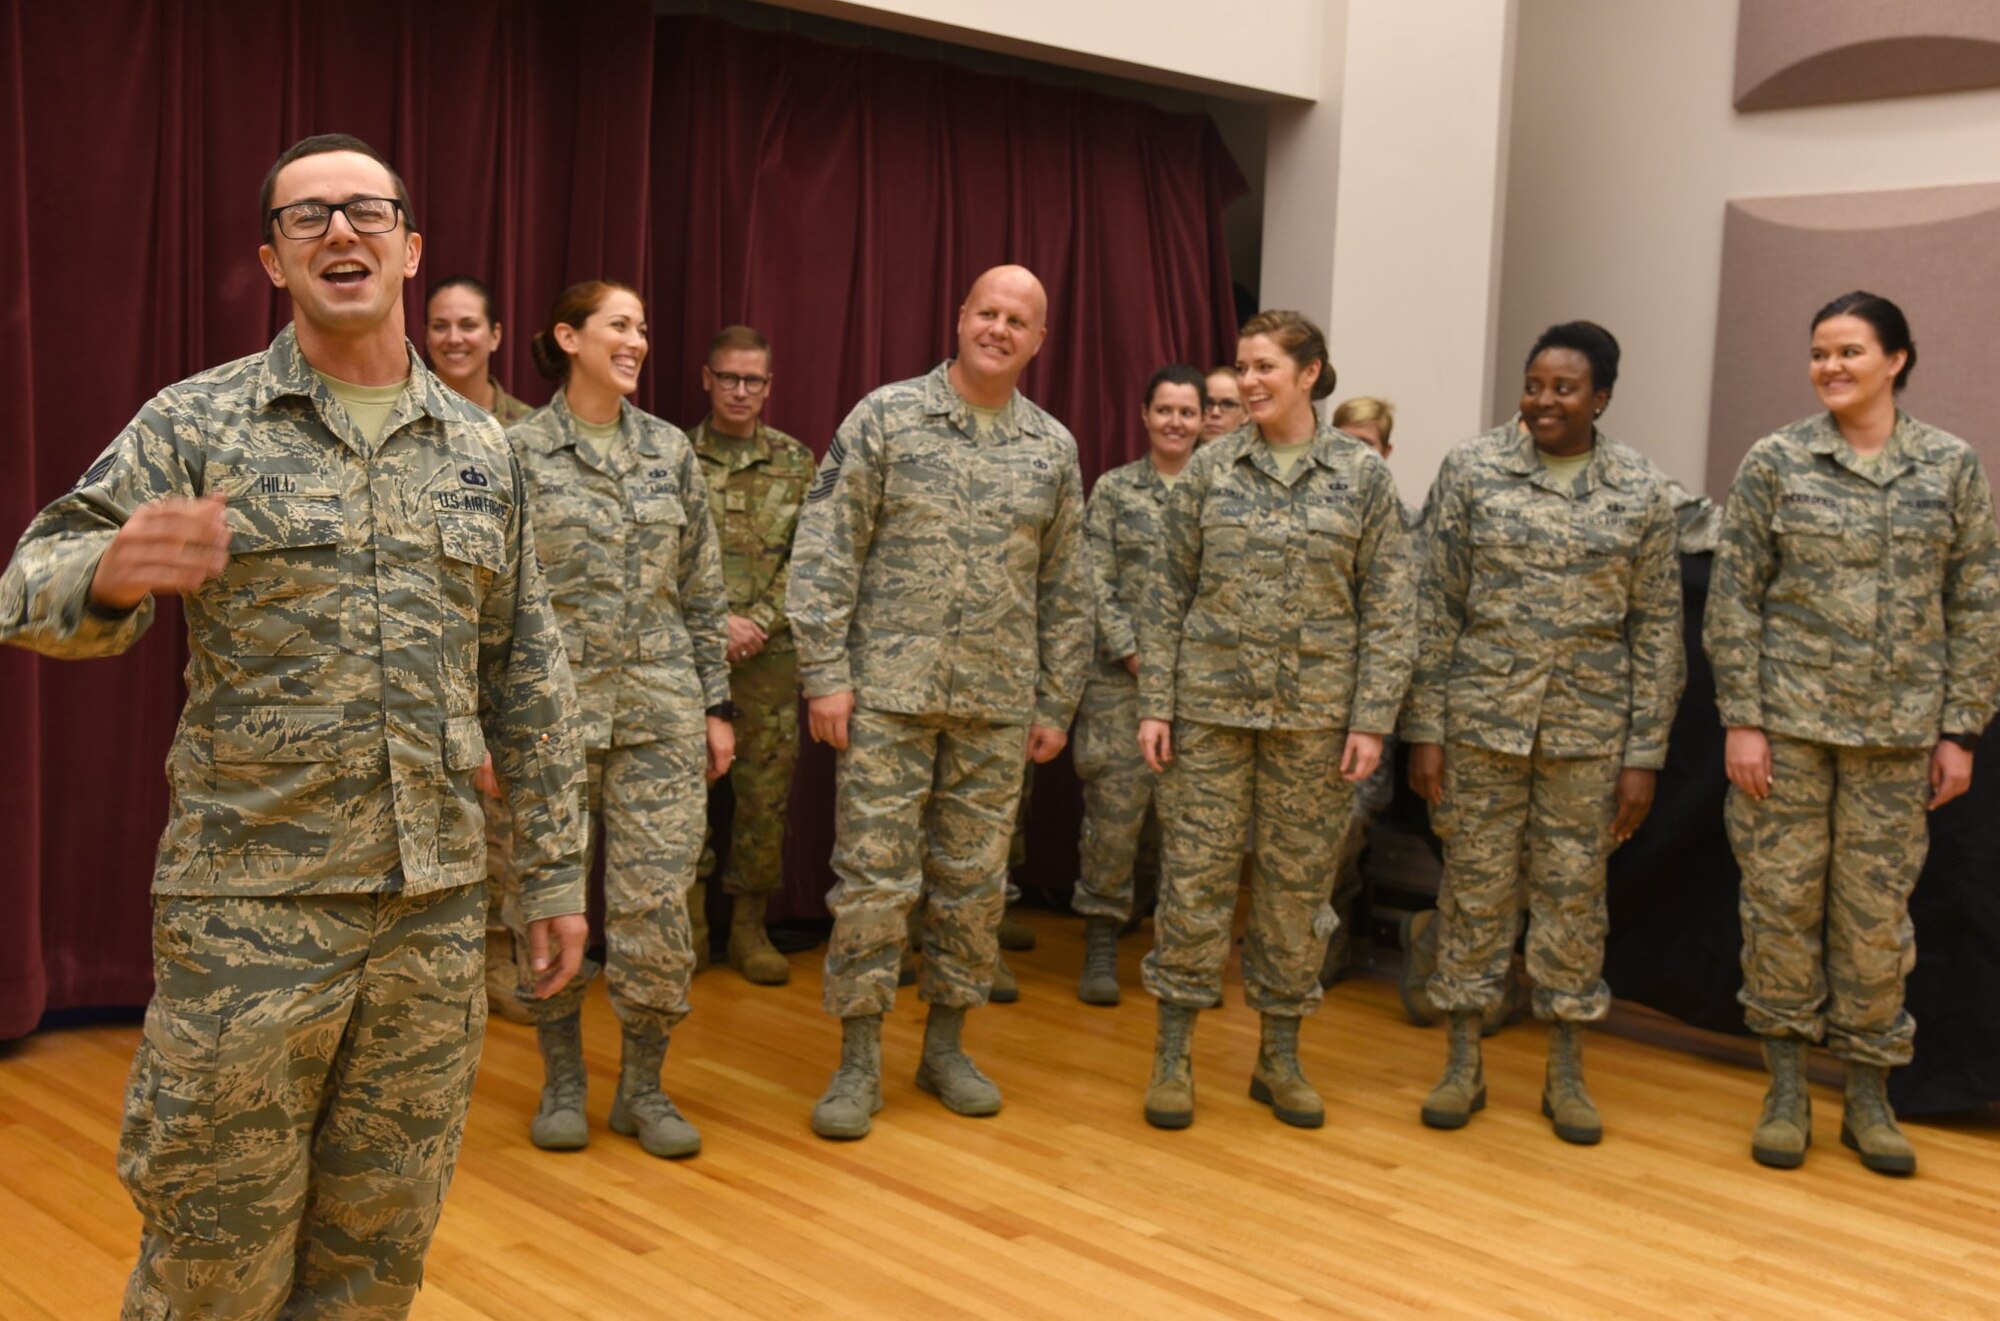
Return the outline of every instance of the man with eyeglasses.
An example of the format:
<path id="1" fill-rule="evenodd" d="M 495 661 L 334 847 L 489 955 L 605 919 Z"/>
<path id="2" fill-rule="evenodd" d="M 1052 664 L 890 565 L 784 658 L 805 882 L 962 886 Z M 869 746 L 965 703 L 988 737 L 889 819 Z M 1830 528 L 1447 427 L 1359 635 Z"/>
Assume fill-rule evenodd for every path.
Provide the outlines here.
<path id="1" fill-rule="evenodd" d="M 734 801 L 729 853 L 721 878 L 733 902 L 727 957 L 729 964 L 755 985 L 783 985 L 789 980 L 789 965 L 766 933 L 766 908 L 781 883 L 786 816 L 798 749 L 796 652 L 784 608 L 794 532 L 814 467 L 813 455 L 802 443 L 762 422 L 772 386 L 772 353 L 767 339 L 751 327 L 732 324 L 715 335 L 700 374 L 712 408 L 689 432 L 710 492 L 710 507 L 720 535 L 729 605 L 727 646 L 737 752 L 731 771 L 711 788 L 711 800 L 727 784 Z M 707 881 L 716 868 L 715 852 L 705 848 L 698 880 L 688 895 L 697 971 L 708 964 L 710 943 L 706 915 Z"/>
<path id="2" fill-rule="evenodd" d="M 425 369 L 404 334 L 402 291 L 423 249 L 401 180 L 369 146 L 343 134 L 306 138 L 280 157 L 263 184 L 263 268 L 292 301 L 293 321 L 265 351 L 192 377 L 155 395 L 80 479 L 29 526 L 0 585 L 0 639 L 61 658 L 126 650 L 151 623 L 156 595 L 179 593 L 188 630 L 187 704 L 167 762 L 171 805 L 153 883 L 155 988 L 128 1085 L 117 1167 L 142 1216 L 141 1250 L 124 1298 L 125 1317 L 405 1315 L 414 1297 L 463 1131 L 485 1017 L 483 820 L 472 780 L 490 738 L 511 802 L 539 992 L 553 992 L 576 970 L 586 935 L 576 798 L 584 764 L 572 728 L 577 702 L 530 538 L 519 473 L 499 425 Z"/>

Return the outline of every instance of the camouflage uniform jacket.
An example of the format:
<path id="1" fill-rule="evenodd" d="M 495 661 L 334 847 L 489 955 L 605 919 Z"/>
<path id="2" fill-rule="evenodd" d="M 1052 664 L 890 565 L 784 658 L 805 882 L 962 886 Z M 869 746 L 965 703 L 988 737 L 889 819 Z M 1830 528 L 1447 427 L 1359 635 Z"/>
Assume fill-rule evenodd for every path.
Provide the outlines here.
<path id="1" fill-rule="evenodd" d="M 504 426 L 509 426 L 535 411 L 533 406 L 507 392 L 496 378 L 488 377 L 496 406 L 492 415 Z"/>
<path id="2" fill-rule="evenodd" d="M 862 400 L 841 425 L 818 472 L 801 517 L 787 599 L 807 697 L 853 691 L 860 705 L 889 712 L 945 715 L 1067 729 L 1079 697 L 1092 638 L 1088 567 L 1081 531 L 1083 500 L 1075 441 L 1063 425 L 1017 392 L 985 434 L 948 378 L 949 361 L 925 376 L 881 387 Z"/>
<path id="3" fill-rule="evenodd" d="M 1656 770 L 1664 764 L 1672 719 L 1686 680 L 1675 520 L 1663 475 L 1643 457 L 1598 432 L 1579 490 L 1564 489 L 1542 465 L 1532 440 L 1511 421 L 1450 451 L 1427 503 L 1419 662 L 1401 732 L 1409 743 L 1462 742 L 1508 755 L 1527 756 L 1539 741 L 1546 754 L 1562 758 L 1622 755 L 1624 766 Z"/>
<path id="4" fill-rule="evenodd" d="M 1085 531 L 1091 566 L 1096 644 L 1092 681 L 1127 687 L 1136 686 L 1136 679 L 1123 662 L 1138 651 L 1137 619 L 1147 607 L 1147 584 L 1159 546 L 1162 514 L 1170 491 L 1149 456 L 1105 472 L 1095 483 L 1086 508 Z"/>
<path id="5" fill-rule="evenodd" d="M 753 438 L 741 439 L 712 432 L 705 417 L 690 437 L 705 476 L 721 542 L 724 578 L 731 612 L 757 623 L 768 634 L 767 651 L 790 651 L 794 644 L 784 609 L 794 535 L 803 501 L 814 472 L 814 457 L 801 442 L 759 421 Z"/>
<path id="6" fill-rule="evenodd" d="M 470 778 L 490 745 L 513 793 L 528 918 L 583 911 L 577 800 L 584 762 L 572 731 L 576 697 L 534 554 L 522 476 L 497 424 L 411 358 L 411 379 L 373 448 L 305 363 L 289 326 L 266 351 L 202 373 L 155 395 L 73 488 L 31 522 L 0 585 L 0 638 L 60 658 L 121 653 L 151 624 L 153 600 L 113 617 L 87 606 L 89 583 L 112 535 L 143 502 L 223 493 L 232 537 L 226 570 L 182 599 L 189 639 L 188 698 L 166 765 L 171 797 L 153 885 L 157 894 L 270 896 L 402 890 L 411 895 L 475 883 L 485 876 L 483 814 Z"/>
<path id="7" fill-rule="evenodd" d="M 1877 476 L 1866 476 L 1829 414 L 1807 418 L 1757 442 L 1745 457 L 1730 491 L 1708 601 L 1704 640 L 1715 673 L 1722 722 L 1845 746 L 1924 747 L 1944 732 L 1981 732 L 1994 714 L 2000 671 L 2000 546 L 1989 485 L 1974 453 L 1963 441 L 1900 413 Z"/>
<path id="8" fill-rule="evenodd" d="M 576 683 L 584 747 L 594 749 L 636 745 L 704 729 L 704 710 L 729 700 L 725 596 L 719 545 L 698 460 L 680 429 L 621 400 L 619 433 L 602 455 L 576 431 L 564 392 L 559 389 L 549 404 L 507 430 L 525 474 L 538 550 Z"/>
<path id="9" fill-rule="evenodd" d="M 1386 464 L 1368 446 L 1324 424 L 1286 481 L 1254 426 L 1223 435 L 1196 452 L 1167 500 L 1149 605 L 1140 621 L 1139 713 L 1143 719 L 1184 718 L 1242 728 L 1392 730 L 1408 682 L 1415 645 L 1414 571 L 1399 499 Z"/>

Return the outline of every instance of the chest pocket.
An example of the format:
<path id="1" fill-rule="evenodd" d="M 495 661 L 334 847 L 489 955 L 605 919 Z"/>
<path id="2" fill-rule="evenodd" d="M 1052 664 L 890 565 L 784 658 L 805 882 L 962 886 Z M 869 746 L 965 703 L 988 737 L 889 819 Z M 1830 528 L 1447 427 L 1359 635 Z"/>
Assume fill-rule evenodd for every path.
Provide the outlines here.
<path id="1" fill-rule="evenodd" d="M 789 549 L 793 539 L 803 496 L 804 480 L 793 480 L 774 480 L 769 483 L 761 500 L 756 503 L 755 530 L 761 543 L 770 549 Z"/>
<path id="2" fill-rule="evenodd" d="M 1785 559 L 1810 567 L 1831 567 L 1854 558 L 1847 546 L 1847 518 L 1840 506 L 1787 500 L 1782 499 L 1772 517 L 1772 532 Z"/>
<path id="3" fill-rule="evenodd" d="M 231 501 L 226 514 L 231 533 L 229 562 L 214 589 L 224 597 L 223 617 L 235 621 L 232 640 L 239 654 L 247 656 L 294 656 L 329 653 L 338 649 L 342 592 L 339 553 L 344 521 L 338 497 L 296 496 L 279 499 L 249 497 Z"/>
<path id="4" fill-rule="evenodd" d="M 1641 522 L 1638 515 L 1628 512 L 1618 513 L 1593 510 L 1580 512 L 1573 525 L 1577 549 L 1584 557 L 1630 561 L 1636 557 L 1641 539 Z"/>
<path id="5" fill-rule="evenodd" d="M 641 589 L 648 594 L 665 591 L 671 593 L 678 580 L 678 563 L 688 521 L 686 508 L 678 494 L 655 493 L 633 496 L 630 501 L 632 521 L 635 525 Z"/>

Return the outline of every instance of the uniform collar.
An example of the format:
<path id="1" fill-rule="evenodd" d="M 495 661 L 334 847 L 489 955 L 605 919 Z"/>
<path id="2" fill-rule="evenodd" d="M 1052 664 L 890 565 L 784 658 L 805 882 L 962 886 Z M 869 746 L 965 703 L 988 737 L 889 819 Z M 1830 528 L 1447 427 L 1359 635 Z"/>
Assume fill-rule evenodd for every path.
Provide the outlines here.
<path id="1" fill-rule="evenodd" d="M 1939 462 L 1943 453 L 1932 441 L 1927 428 L 1899 408 L 1891 435 L 1883 450 L 1881 466 L 1872 474 L 1862 473 L 1858 465 L 1862 461 L 1839 431 L 1838 425 L 1830 411 L 1818 415 L 1804 439 L 1805 448 L 1814 453 L 1825 456 L 1867 480 L 1885 484 L 1921 463 Z"/>
<path id="2" fill-rule="evenodd" d="M 739 468 L 770 461 L 773 453 L 766 427 L 760 418 L 755 425 L 752 437 L 745 438 L 729 436 L 711 430 L 712 414 L 704 417 L 696 426 L 691 440 L 698 455 L 719 461 L 742 458 L 734 466 Z"/>
<path id="3" fill-rule="evenodd" d="M 925 377 L 925 411 L 929 416 L 946 416 L 956 428 L 968 436 L 976 436 L 977 432 L 970 405 L 950 383 L 949 372 L 953 359 L 945 359 Z M 1047 434 L 1041 415 L 1016 388 L 995 421 L 995 434 L 1006 435 L 1017 432 L 1040 436 Z"/>
<path id="4" fill-rule="evenodd" d="M 1352 458 L 1354 449 L 1368 450 L 1366 445 L 1324 421 L 1319 421 L 1299 464 L 1293 470 L 1292 482 L 1299 480 L 1309 466 L 1316 465 L 1331 470 L 1336 469 Z M 1273 479 L 1284 483 L 1267 443 L 1260 443 L 1261 436 L 1254 423 L 1246 425 L 1209 443 L 1213 447 L 1229 445 L 1231 450 L 1225 452 L 1224 461 L 1229 464 L 1245 462 Z"/>
<path id="5" fill-rule="evenodd" d="M 303 397 L 317 404 L 333 401 L 330 391 L 320 382 L 298 347 L 295 324 L 287 324 L 267 349 L 252 397 L 253 406 L 261 410 L 283 396 Z M 467 410 L 483 416 L 483 411 L 460 397 L 424 366 L 413 345 L 406 338 L 405 345 L 411 375 L 383 431 L 385 437 L 421 413 L 443 422 L 468 419 Z"/>
<path id="6" fill-rule="evenodd" d="M 1586 491 L 1593 490 L 1600 484 L 1619 489 L 1629 489 L 1634 483 L 1635 471 L 1620 447 L 1599 428 L 1593 425 L 1593 447 L 1584 474 Z M 1508 471 L 1564 496 L 1572 494 L 1569 489 L 1561 488 L 1547 475 L 1548 471 L 1531 435 L 1521 425 L 1521 416 L 1517 413 L 1499 430 L 1504 434 L 1511 433 L 1516 440 L 1506 451 L 1501 465 Z"/>

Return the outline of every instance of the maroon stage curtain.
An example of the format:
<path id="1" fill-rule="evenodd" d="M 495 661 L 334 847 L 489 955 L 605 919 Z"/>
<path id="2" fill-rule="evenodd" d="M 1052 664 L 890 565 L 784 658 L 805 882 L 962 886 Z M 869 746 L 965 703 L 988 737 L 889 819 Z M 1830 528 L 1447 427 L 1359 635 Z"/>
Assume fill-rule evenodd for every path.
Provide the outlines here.
<path id="1" fill-rule="evenodd" d="M 697 357 L 718 325 L 748 319 L 775 339 L 780 380 L 770 416 L 820 451 L 850 404 L 876 383 L 924 371 L 950 349 L 952 309 L 979 268 L 1024 260 L 1050 285 L 1054 331 L 1025 388 L 1077 431 L 1087 477 L 1142 450 L 1135 394 L 1154 366 L 1179 357 L 1204 364 L 1233 341 L 1219 210 L 1243 185 L 1207 123 L 1116 100 L 700 21 L 655 19 L 644 0 L 352 0 L 339 7 L 264 0 L 82 0 L 72 5 L 0 0 L 0 313 L 8 330 L 0 373 L 7 483 L 0 541 L 7 549 L 38 508 L 66 488 L 145 400 L 168 382 L 263 347 L 289 314 L 255 262 L 257 185 L 278 151 L 309 132 L 352 131 L 392 157 L 408 181 L 426 245 L 419 286 L 448 273 L 472 273 L 495 285 L 506 330 L 502 377 L 514 392 L 539 401 L 526 344 L 562 285 L 602 274 L 646 292 L 656 337 L 640 403 L 681 423 L 701 414 Z M 30 1031 L 46 1009 L 142 1003 L 150 994 L 148 881 L 166 804 L 162 765 L 182 701 L 183 630 L 170 603 L 141 645 L 116 660 L 61 665 L 0 647 L 0 728 L 7 730 L 0 915 L 0 1041 Z M 830 835 L 827 761 L 807 759 L 789 861 L 792 912 L 817 911 Z M 1071 851 L 1076 818 L 1056 803 L 1036 849 Z M 411 288 L 405 312 L 419 332 L 421 287 Z"/>

